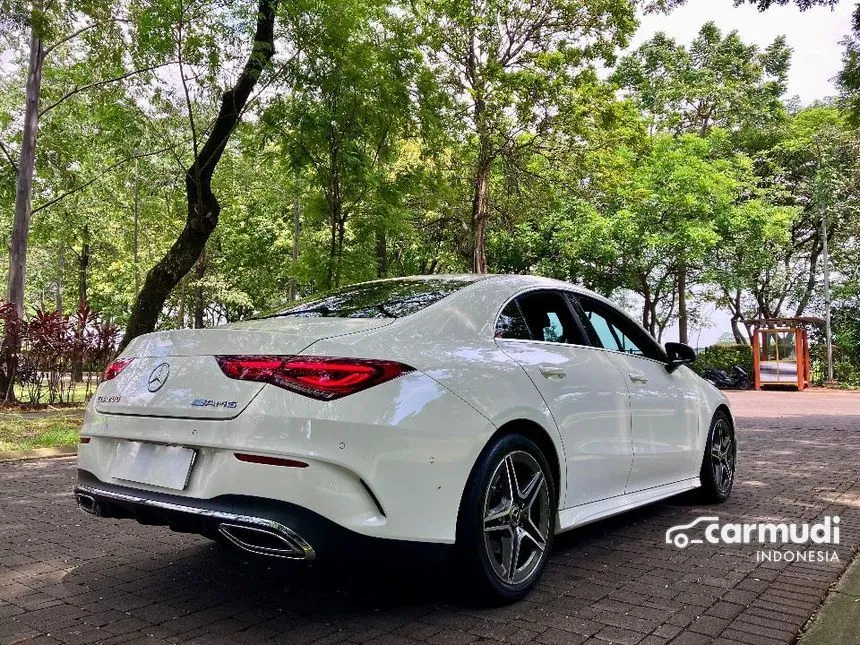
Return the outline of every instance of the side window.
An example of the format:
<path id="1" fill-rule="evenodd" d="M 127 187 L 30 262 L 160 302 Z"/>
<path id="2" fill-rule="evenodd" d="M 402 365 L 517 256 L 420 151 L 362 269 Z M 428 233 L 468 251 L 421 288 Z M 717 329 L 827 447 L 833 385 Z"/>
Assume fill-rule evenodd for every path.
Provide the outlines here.
<path id="1" fill-rule="evenodd" d="M 505 307 L 499 316 L 496 326 L 495 337 L 498 338 L 530 340 L 531 336 L 524 317 L 517 302 L 513 300 Z"/>
<path id="2" fill-rule="evenodd" d="M 565 298 L 559 292 L 545 291 L 526 293 L 518 298 L 519 305 L 533 340 L 572 344 L 585 344 L 579 328 L 574 320 L 569 306 Z"/>
<path id="3" fill-rule="evenodd" d="M 590 324 L 597 337 L 597 345 L 607 349 L 618 351 L 621 349 L 618 337 L 617 338 L 616 331 L 608 321 L 602 316 L 594 312 L 586 312 L 585 316 Z"/>
<path id="4" fill-rule="evenodd" d="M 583 324 L 594 345 L 610 350 L 661 361 L 665 360 L 662 350 L 657 343 L 622 314 L 604 304 L 586 297 L 579 296 L 577 299 Z"/>

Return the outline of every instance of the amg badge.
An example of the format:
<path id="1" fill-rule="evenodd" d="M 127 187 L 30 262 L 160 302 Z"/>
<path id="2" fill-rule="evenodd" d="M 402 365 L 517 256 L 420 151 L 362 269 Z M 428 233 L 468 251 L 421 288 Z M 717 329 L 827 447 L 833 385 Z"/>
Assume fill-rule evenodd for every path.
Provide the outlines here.
<path id="1" fill-rule="evenodd" d="M 215 400 L 198 398 L 192 401 L 191 405 L 195 407 L 205 407 L 224 408 L 233 409 L 237 407 L 238 403 L 237 401 L 217 401 Z"/>

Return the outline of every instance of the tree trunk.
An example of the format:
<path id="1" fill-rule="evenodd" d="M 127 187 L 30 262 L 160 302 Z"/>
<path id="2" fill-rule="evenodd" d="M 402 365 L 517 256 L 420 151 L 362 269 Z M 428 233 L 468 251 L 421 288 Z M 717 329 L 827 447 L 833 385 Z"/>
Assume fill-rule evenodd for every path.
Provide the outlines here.
<path id="1" fill-rule="evenodd" d="M 642 293 L 644 301 L 642 311 L 642 324 L 644 328 L 653 334 L 650 323 L 651 291 L 647 279 L 643 278 L 642 281 Z"/>
<path id="2" fill-rule="evenodd" d="M 741 322 L 740 316 L 734 315 L 731 319 L 731 327 L 733 336 L 736 344 L 743 345 L 747 344 L 747 343 L 740 329 L 739 323 Z"/>
<path id="3" fill-rule="evenodd" d="M 689 342 L 688 337 L 688 327 L 687 294 L 687 271 L 686 266 L 683 266 L 678 270 L 677 275 L 678 309 L 679 342 L 687 344 Z"/>
<path id="4" fill-rule="evenodd" d="M 177 329 L 183 329 L 185 326 L 185 309 L 186 287 L 185 281 L 184 280 L 180 282 L 180 290 L 178 307 L 177 318 Z"/>
<path id="5" fill-rule="evenodd" d="M 223 94 L 219 110 L 207 139 L 187 171 L 185 179 L 187 202 L 187 213 L 185 226 L 168 252 L 148 273 L 132 310 L 120 349 L 124 349 L 136 336 L 153 331 L 170 292 L 193 267 L 211 234 L 216 229 L 221 207 L 211 187 L 212 176 L 233 131 L 263 70 L 267 67 L 274 53 L 274 23 L 279 0 L 259 0 L 252 50 L 233 87 Z"/>
<path id="6" fill-rule="evenodd" d="M 25 276 L 31 209 L 31 201 L 37 138 L 43 54 L 43 44 L 38 32 L 39 27 L 35 22 L 31 25 L 29 58 L 22 139 L 17 167 L 16 190 L 8 273 L 7 300 L 16 307 L 17 320 L 6 325 L 2 346 L 2 356 L 5 368 L 0 378 L 0 385 L 7 401 L 15 401 L 14 386 L 21 343 L 18 321 L 24 316 Z M 42 12 L 42 0 L 33 0 L 32 13 Z"/>
<path id="7" fill-rule="evenodd" d="M 79 284 L 78 297 L 79 305 L 87 304 L 88 298 L 88 269 L 90 261 L 90 236 L 88 227 L 86 225 L 82 232 L 82 243 L 81 252 L 79 258 Z"/>
<path id="8" fill-rule="evenodd" d="M 301 223 L 301 205 L 299 199 L 295 198 L 293 202 L 293 243 L 292 256 L 293 264 L 292 271 L 295 272 L 299 257 L 300 247 Z M 298 295 L 298 280 L 293 276 L 290 280 L 289 293 L 289 298 L 291 302 L 296 299 Z"/>
<path id="9" fill-rule="evenodd" d="M 61 243 L 59 250 L 57 272 L 58 270 L 55 288 L 55 310 L 59 313 L 63 313 L 63 294 L 62 290 L 63 286 L 63 281 L 65 266 L 65 245 Z"/>
<path id="10" fill-rule="evenodd" d="M 488 194 L 491 162 L 484 158 L 482 150 L 474 181 L 472 211 L 473 249 L 473 272 L 478 273 L 487 273 L 486 248 L 486 231 L 489 214 L 488 207 Z"/>
<path id="11" fill-rule="evenodd" d="M 739 323 L 743 321 L 744 317 L 742 313 L 741 302 L 742 293 L 740 290 L 736 290 L 733 301 L 730 301 L 729 306 L 732 312 L 731 325 L 733 335 L 737 344 L 748 344 L 748 342 L 741 332 Z"/>
<path id="12" fill-rule="evenodd" d="M 206 266 L 206 253 L 204 248 L 196 264 L 195 272 L 196 278 L 196 283 L 194 291 L 194 328 L 199 329 L 204 328 L 204 312 L 205 314 L 204 290 L 202 282 L 205 276 Z"/>
<path id="13" fill-rule="evenodd" d="M 339 281 L 338 270 L 340 259 L 340 252 L 342 248 L 342 232 L 345 226 L 342 210 L 339 176 L 337 169 L 337 149 L 331 145 L 330 162 L 332 170 L 327 196 L 327 200 L 329 211 L 330 237 L 330 250 L 327 269 L 326 282 L 326 288 L 330 289 L 337 286 Z"/>
<path id="14" fill-rule="evenodd" d="M 386 278 L 388 271 L 387 240 L 385 230 L 378 230 L 376 234 L 376 254 L 377 276 L 379 278 Z"/>
<path id="15" fill-rule="evenodd" d="M 345 223 L 346 217 L 344 214 L 339 221 L 337 235 L 337 251 L 335 272 L 334 285 L 332 285 L 336 288 L 340 286 L 342 261 L 343 255 L 345 232 Z"/>
<path id="16" fill-rule="evenodd" d="M 139 296 L 140 288 L 139 263 L 139 160 L 135 160 L 134 200 L 133 213 L 133 257 L 135 290 L 135 296 Z"/>
<path id="17" fill-rule="evenodd" d="M 15 305 L 19 317 L 23 317 L 24 307 L 26 262 L 31 210 L 31 202 L 37 138 L 42 72 L 43 44 L 38 34 L 38 25 L 34 23 L 31 27 L 31 35 L 23 133 L 18 165 L 15 205 L 10 253 L 8 279 L 8 301 Z M 42 0 L 33 0 L 33 14 L 41 12 Z"/>
<path id="18" fill-rule="evenodd" d="M 90 233 L 87 225 L 82 232 L 82 246 L 79 258 L 79 299 L 79 309 L 87 303 L 88 299 L 88 268 L 91 260 L 90 247 Z M 72 360 L 71 367 L 71 378 L 72 382 L 78 382 L 83 381 L 83 361 L 82 356 L 77 356 Z"/>

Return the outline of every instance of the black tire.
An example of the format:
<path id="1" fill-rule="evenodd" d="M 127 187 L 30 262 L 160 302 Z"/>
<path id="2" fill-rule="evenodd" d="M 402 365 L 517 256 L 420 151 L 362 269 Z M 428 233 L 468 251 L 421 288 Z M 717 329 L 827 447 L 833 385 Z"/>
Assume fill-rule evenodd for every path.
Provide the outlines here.
<path id="1" fill-rule="evenodd" d="M 534 587 L 541 575 L 550 556 L 554 539 L 557 505 L 556 484 L 546 457 L 536 443 L 524 435 L 508 434 L 499 438 L 485 449 L 470 474 L 459 512 L 457 535 L 457 558 L 469 602 L 495 605 L 519 601 Z M 511 489 L 508 473 L 512 467 L 516 494 L 504 493 Z"/>
<path id="2" fill-rule="evenodd" d="M 732 491 L 737 464 L 737 444 L 735 432 L 730 418 L 724 411 L 720 410 L 714 416 L 709 429 L 700 474 L 701 487 L 700 491 L 702 500 L 707 503 L 722 503 L 728 499 Z"/>

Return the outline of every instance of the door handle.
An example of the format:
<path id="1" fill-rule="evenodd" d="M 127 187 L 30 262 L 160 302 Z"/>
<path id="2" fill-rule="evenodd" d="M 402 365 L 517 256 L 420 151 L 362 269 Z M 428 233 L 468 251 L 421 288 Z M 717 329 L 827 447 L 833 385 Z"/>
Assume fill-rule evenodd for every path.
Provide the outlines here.
<path id="1" fill-rule="evenodd" d="M 633 383 L 646 384 L 648 380 L 647 376 L 641 372 L 635 371 L 628 374 L 630 379 Z"/>
<path id="2" fill-rule="evenodd" d="M 566 371 L 560 368 L 542 367 L 538 369 L 544 377 L 548 379 L 556 378 L 558 379 L 566 377 Z"/>

